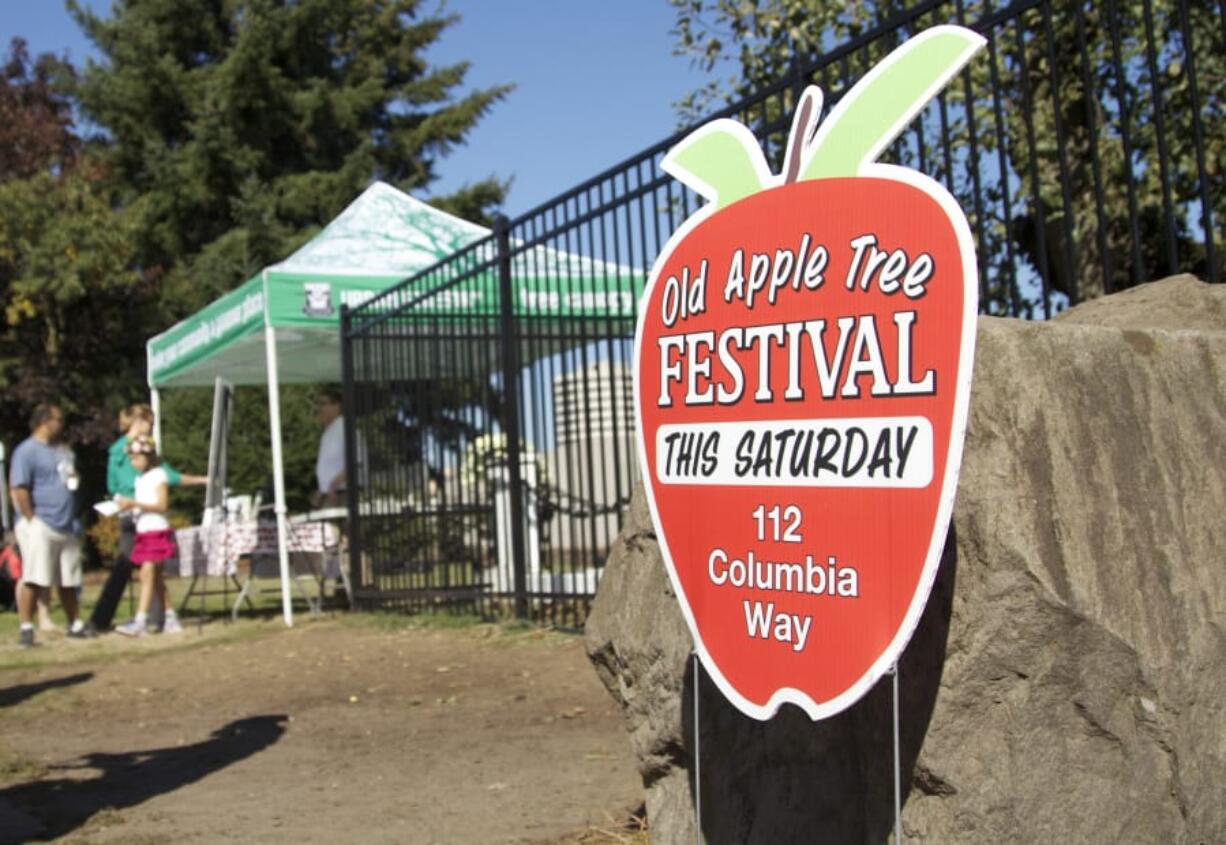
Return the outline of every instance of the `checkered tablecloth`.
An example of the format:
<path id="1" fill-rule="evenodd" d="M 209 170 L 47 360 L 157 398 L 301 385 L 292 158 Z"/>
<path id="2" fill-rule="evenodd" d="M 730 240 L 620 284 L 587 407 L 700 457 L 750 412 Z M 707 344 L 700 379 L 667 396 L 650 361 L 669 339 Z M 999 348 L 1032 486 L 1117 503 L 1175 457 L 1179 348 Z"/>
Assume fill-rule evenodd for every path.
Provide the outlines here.
<path id="1" fill-rule="evenodd" d="M 238 558 L 247 555 L 276 555 L 278 551 L 276 522 L 271 520 L 229 520 L 205 526 L 197 526 L 176 530 L 175 534 L 179 549 L 177 567 L 168 561 L 166 574 L 179 576 L 236 574 Z M 334 552 L 338 547 L 339 533 L 335 526 L 318 521 L 287 525 L 287 544 L 289 552 L 314 553 Z"/>

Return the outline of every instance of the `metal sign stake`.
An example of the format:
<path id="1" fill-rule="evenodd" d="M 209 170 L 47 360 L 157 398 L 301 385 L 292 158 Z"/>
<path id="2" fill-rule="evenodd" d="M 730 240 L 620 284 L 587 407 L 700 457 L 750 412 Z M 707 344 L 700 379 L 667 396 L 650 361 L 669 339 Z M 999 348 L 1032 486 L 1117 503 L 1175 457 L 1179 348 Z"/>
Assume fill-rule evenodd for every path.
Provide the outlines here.
<path id="1" fill-rule="evenodd" d="M 701 818 L 701 779 L 699 715 L 699 679 L 700 663 L 696 650 L 692 653 L 693 669 L 693 731 L 695 791 L 695 812 L 696 816 L 695 829 L 695 840 L 698 845 L 702 845 Z"/>
<path id="2" fill-rule="evenodd" d="M 893 764 L 894 805 L 894 828 L 896 845 L 902 845 L 905 841 L 901 821 L 901 773 L 900 750 L 899 705 L 899 694 L 898 665 L 896 664 L 891 668 L 892 684 Z"/>

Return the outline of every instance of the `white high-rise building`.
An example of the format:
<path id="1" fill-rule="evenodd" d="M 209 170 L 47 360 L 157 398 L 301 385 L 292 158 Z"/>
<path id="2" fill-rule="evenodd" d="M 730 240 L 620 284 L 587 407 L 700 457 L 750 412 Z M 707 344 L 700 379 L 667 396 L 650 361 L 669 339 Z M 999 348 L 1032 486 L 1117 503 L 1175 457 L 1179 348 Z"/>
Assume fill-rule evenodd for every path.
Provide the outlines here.
<path id="1" fill-rule="evenodd" d="M 583 369 L 557 376 L 554 380 L 553 395 L 557 443 L 559 447 L 598 436 L 624 437 L 633 430 L 634 416 L 632 379 L 630 367 L 622 363 L 603 361 Z"/>
<path id="2" fill-rule="evenodd" d="M 594 561 L 602 564 L 617 535 L 622 507 L 617 503 L 628 496 L 639 476 L 634 425 L 635 419 L 631 367 L 623 362 L 604 361 L 557 376 L 553 383 L 555 447 L 549 456 L 547 472 L 550 485 L 559 491 L 559 510 L 548 529 L 553 551 L 568 558 L 568 565 L 585 566 Z"/>

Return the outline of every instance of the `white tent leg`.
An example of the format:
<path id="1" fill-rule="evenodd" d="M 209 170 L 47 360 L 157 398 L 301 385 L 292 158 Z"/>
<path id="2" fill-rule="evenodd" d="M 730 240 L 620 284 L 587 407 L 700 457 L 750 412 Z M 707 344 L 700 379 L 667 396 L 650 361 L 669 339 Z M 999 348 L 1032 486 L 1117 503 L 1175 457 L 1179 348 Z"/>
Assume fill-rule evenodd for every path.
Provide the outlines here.
<path id="1" fill-rule="evenodd" d="M 161 415 L 160 400 L 160 391 L 156 388 L 151 388 L 150 401 L 151 409 L 154 415 L 153 430 L 152 434 L 154 439 L 155 445 L 159 454 L 163 452 L 162 445 Z"/>
<path id="2" fill-rule="evenodd" d="M 281 429 L 279 383 L 275 330 L 270 326 L 265 327 L 265 339 L 267 362 L 267 383 L 269 398 L 270 426 L 274 480 L 275 511 L 277 524 L 278 548 L 283 615 L 286 626 L 293 627 L 293 616 L 287 543 L 287 531 Z"/>

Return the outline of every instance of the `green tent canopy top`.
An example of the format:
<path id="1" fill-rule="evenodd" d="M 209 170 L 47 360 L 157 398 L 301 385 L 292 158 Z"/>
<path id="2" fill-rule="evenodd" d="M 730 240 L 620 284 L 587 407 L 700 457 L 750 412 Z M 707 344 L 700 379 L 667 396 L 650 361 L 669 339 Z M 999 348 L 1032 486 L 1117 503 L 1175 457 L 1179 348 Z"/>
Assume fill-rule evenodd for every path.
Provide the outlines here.
<path id="1" fill-rule="evenodd" d="M 234 385 L 261 385 L 268 382 L 264 328 L 274 329 L 280 383 L 316 383 L 340 380 L 339 305 L 354 307 L 489 234 L 489 230 L 440 211 L 384 183 L 375 182 L 318 235 L 284 261 L 266 268 L 234 290 L 147 342 L 149 387 L 208 386 L 219 376 Z M 546 247 L 519 248 L 512 241 L 512 262 L 516 283 L 515 314 L 528 317 L 606 317 L 630 320 L 645 276 L 640 270 Z M 500 302 L 497 276 L 492 270 L 475 276 L 424 302 L 413 312 L 422 316 L 497 316 Z M 408 294 L 387 299 L 387 307 L 396 307 Z"/>
<path id="2" fill-rule="evenodd" d="M 488 234 L 489 230 L 440 211 L 384 183 L 376 181 L 319 234 L 284 261 L 267 268 L 235 289 L 148 342 L 148 379 L 151 387 L 208 386 L 220 375 L 232 384 L 264 384 L 267 380 L 263 328 L 275 328 L 280 381 L 287 383 L 339 381 L 339 304 L 356 305 Z"/>

